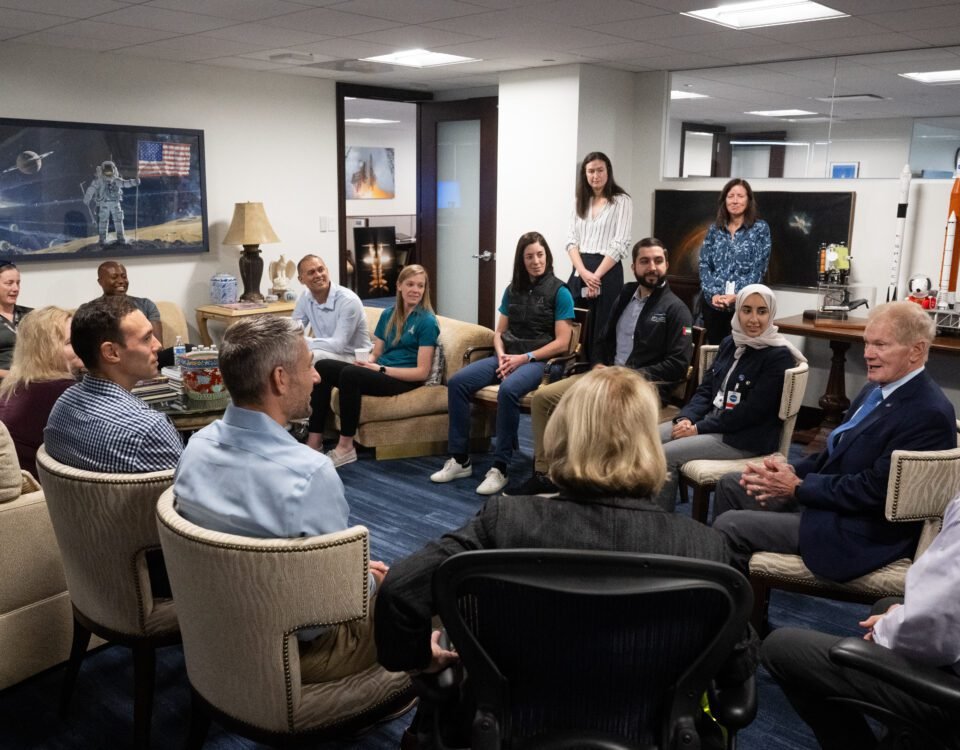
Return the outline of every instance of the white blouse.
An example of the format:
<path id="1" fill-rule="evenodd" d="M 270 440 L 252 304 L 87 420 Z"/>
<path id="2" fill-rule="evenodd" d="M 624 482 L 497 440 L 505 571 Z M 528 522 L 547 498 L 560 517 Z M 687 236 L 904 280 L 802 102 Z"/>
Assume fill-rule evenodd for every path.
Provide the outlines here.
<path id="1" fill-rule="evenodd" d="M 580 254 L 600 254 L 608 256 L 619 262 L 629 254 L 631 242 L 632 216 L 632 200 L 627 194 L 617 194 L 610 200 L 595 218 L 588 209 L 586 218 L 579 217 L 574 209 L 567 241 L 567 252 L 573 247 L 579 248 Z"/>

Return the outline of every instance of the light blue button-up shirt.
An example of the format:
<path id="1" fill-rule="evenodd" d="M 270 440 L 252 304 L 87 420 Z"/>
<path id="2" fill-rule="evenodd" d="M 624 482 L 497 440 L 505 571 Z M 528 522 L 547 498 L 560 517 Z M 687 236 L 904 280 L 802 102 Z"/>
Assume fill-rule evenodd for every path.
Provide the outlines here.
<path id="1" fill-rule="evenodd" d="M 174 485 L 178 511 L 191 522 L 211 530 L 258 538 L 288 538 L 332 533 L 347 528 L 349 512 L 342 483 L 332 463 L 326 456 L 298 442 L 281 426 L 266 414 L 230 404 L 222 418 L 204 428 L 191 437 L 177 468 Z"/>
<path id="2" fill-rule="evenodd" d="M 354 292 L 331 282 L 327 300 L 322 304 L 318 303 L 310 291 L 306 290 L 296 303 L 292 317 L 312 329 L 312 336 L 306 339 L 315 361 L 328 358 L 352 362 L 355 358 L 355 349 L 372 349 L 362 302 Z"/>

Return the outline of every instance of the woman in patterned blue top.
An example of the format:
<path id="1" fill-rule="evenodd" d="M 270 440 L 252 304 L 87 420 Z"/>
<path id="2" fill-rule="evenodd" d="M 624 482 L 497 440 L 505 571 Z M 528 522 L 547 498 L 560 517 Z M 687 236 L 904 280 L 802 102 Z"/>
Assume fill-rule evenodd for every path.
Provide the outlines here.
<path id="1" fill-rule="evenodd" d="M 319 360 L 315 366 L 322 380 L 313 391 L 307 444 L 318 450 L 322 447 L 323 430 L 329 413 L 332 389 L 339 386 L 341 432 L 338 444 L 326 454 L 337 467 L 357 460 L 354 438 L 359 422 L 362 396 L 393 396 L 412 390 L 422 385 L 429 376 L 439 333 L 439 325 L 431 305 L 427 272 L 421 265 L 404 266 L 397 279 L 396 303 L 381 314 L 373 338 L 373 349 L 366 360 L 350 363 L 337 360 Z"/>
<path id="2" fill-rule="evenodd" d="M 735 178 L 727 182 L 720 194 L 716 221 L 709 229 L 700 252 L 700 271 L 703 319 L 708 344 L 718 344 L 731 333 L 731 324 L 737 292 L 747 285 L 760 283 L 766 273 L 771 249 L 770 231 L 767 223 L 757 218 L 757 206 L 752 189 L 746 180 Z"/>

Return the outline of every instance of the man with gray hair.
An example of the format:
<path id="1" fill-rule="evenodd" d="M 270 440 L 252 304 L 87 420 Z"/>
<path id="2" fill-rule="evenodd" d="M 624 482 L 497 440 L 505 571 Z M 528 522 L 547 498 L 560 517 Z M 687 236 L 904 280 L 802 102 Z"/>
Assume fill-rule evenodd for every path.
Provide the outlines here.
<path id="1" fill-rule="evenodd" d="M 191 522 L 211 530 L 258 538 L 285 538 L 326 534 L 347 529 L 349 512 L 343 485 L 330 459 L 295 440 L 285 429 L 290 421 L 310 416 L 312 387 L 319 380 L 299 322 L 270 315 L 239 320 L 225 332 L 218 363 L 232 400 L 223 417 L 192 436 L 177 468 L 174 486 L 178 511 Z M 299 633 L 302 678 L 306 682 L 323 682 L 361 671 L 376 663 L 371 615 L 363 621 Z M 382 579 L 388 568 L 381 562 L 370 561 L 371 591 Z"/>
<path id="2" fill-rule="evenodd" d="M 849 581 L 901 558 L 913 555 L 921 524 L 891 523 L 884 516 L 888 478 L 893 450 L 943 451 L 957 446 L 955 409 L 924 368 L 936 330 L 931 317 L 918 305 L 909 301 L 881 305 L 872 311 L 863 334 L 868 382 L 847 411 L 845 421 L 829 434 L 825 450 L 804 459 L 794 467 L 779 459 L 769 458 L 748 465 L 743 474 L 727 474 L 717 485 L 714 527 L 728 538 L 735 565 L 746 573 L 753 551 L 799 554 L 808 568 L 816 575 L 839 582 Z"/>

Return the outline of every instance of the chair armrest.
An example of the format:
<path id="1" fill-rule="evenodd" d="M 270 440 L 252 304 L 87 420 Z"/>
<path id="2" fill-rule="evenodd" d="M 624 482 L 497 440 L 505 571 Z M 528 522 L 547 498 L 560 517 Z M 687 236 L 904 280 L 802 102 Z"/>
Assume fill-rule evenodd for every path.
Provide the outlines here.
<path id="1" fill-rule="evenodd" d="M 843 638 L 831 648 L 829 654 L 834 663 L 855 669 L 885 682 L 906 692 L 915 698 L 953 712 L 960 711 L 960 677 L 935 667 L 919 663 L 889 649 L 859 638 Z"/>
<path id="2" fill-rule="evenodd" d="M 486 352 L 495 353 L 495 348 L 492 346 L 476 346 L 472 347 L 469 347 L 464 350 L 463 357 L 463 362 L 462 366 L 465 366 L 473 361 L 474 354 L 481 352 Z"/>
<path id="3" fill-rule="evenodd" d="M 722 726 L 730 730 L 736 731 L 749 725 L 755 718 L 757 711 L 756 677 L 752 676 L 740 684 L 719 688 L 712 684 L 708 690 L 708 694 L 711 713 Z"/>

